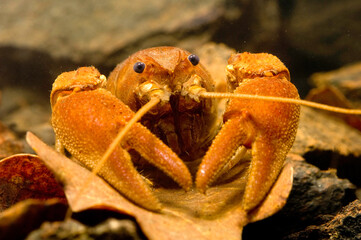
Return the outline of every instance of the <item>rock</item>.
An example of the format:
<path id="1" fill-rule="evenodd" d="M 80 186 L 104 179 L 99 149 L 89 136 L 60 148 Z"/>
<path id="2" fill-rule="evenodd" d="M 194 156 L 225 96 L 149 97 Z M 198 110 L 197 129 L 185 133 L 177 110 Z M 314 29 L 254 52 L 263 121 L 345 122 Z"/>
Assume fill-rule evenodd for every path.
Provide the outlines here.
<path id="1" fill-rule="evenodd" d="M 44 91 L 40 93 L 31 91 L 31 89 L 27 89 L 23 87 L 7 87 L 3 89 L 3 98 L 4 100 L 0 106 L 0 119 L 4 125 L 8 127 L 12 133 L 13 131 L 14 139 L 21 139 L 21 142 L 19 141 L 22 146 L 21 151 L 13 151 L 13 154 L 22 152 L 33 153 L 33 150 L 25 143 L 24 136 L 27 131 L 31 131 L 34 133 L 50 145 L 54 145 L 55 139 L 53 130 L 50 123 L 51 115 L 51 111 L 49 99 L 49 92 L 44 90 Z"/>
<path id="2" fill-rule="evenodd" d="M 93 240 L 98 239 L 132 239 L 136 240 L 140 239 L 144 239 L 139 236 L 136 225 L 133 221 L 125 219 L 118 220 L 118 219 L 111 218 L 93 227 L 86 226 L 77 221 L 70 219 L 63 222 L 57 222 L 51 223 L 47 222 L 42 225 L 40 229 L 33 232 L 25 239 L 29 240 L 54 239 L 60 240 L 71 239 Z"/>
<path id="3" fill-rule="evenodd" d="M 215 83 L 216 91 L 221 92 L 226 92 L 226 74 L 225 70 L 228 63 L 228 60 L 232 53 L 236 53 L 235 49 L 230 48 L 223 44 L 218 44 L 211 42 L 206 44 L 195 50 L 195 52 L 200 58 L 202 63 L 209 72 L 211 76 Z"/>
<path id="4" fill-rule="evenodd" d="M 313 225 L 308 227 L 304 230 L 290 235 L 285 238 L 289 240 L 294 239 L 317 239 L 321 240 L 334 239 L 344 240 L 349 239 L 361 239 L 361 204 L 360 200 L 356 200 L 345 207 L 335 216 L 329 221 L 321 225 Z"/>
<path id="5" fill-rule="evenodd" d="M 270 52 L 280 57 L 290 69 L 300 89 L 307 89 L 304 79 L 309 73 L 342 65 L 359 59 L 360 46 L 354 43 L 360 42 L 361 29 L 358 23 L 361 6 L 357 1 L 349 0 L 343 3 L 334 0 L 326 3 L 310 1 L 244 0 L 240 1 L 230 0 L 172 1 L 160 0 L 152 4 L 144 0 L 129 2 L 110 0 L 84 4 L 80 0 L 64 3 L 65 2 L 39 0 L 31 3 L 24 0 L 20 0 L 15 3 L 10 1 L 2 2 L 0 8 L 0 27 L 2 31 L 0 38 L 0 86 L 5 84 L 33 86 L 43 90 L 50 89 L 53 79 L 62 72 L 76 69 L 78 66 L 93 65 L 106 75 L 120 62 L 132 53 L 151 46 L 170 45 L 182 47 L 192 51 L 196 50 L 209 41 L 224 43 L 238 51 Z M 331 22 L 332 28 L 328 27 Z"/>
<path id="6" fill-rule="evenodd" d="M 333 86 L 340 90 L 346 97 L 352 101 L 360 102 L 361 97 L 361 62 L 356 62 L 358 63 L 351 64 L 335 70 L 327 72 L 321 72 L 312 74 L 310 78 L 310 82 L 314 87 L 321 88 L 319 87 Z M 361 107 L 361 102 L 357 105 Z"/>
<path id="7" fill-rule="evenodd" d="M 163 0 L 159 1 L 155 4 L 149 4 L 145 1 L 138 0 L 134 2 L 123 2 L 109 0 L 94 4 L 85 4 L 81 1 L 63 2 L 57 2 L 37 1 L 33 3 L 26 1 L 20 1 L 16 3 L 10 2 L 3 2 L 1 16 L 7 21 L 1 21 L 6 32 L 0 38 L 0 45 L 5 46 L 11 46 L 21 49 L 30 49 L 47 53 L 54 59 L 69 58 L 76 62 L 91 62 L 97 64 L 104 63 L 104 57 L 132 44 L 143 45 L 142 41 L 150 41 L 153 35 L 157 34 L 163 37 L 164 43 L 173 41 L 174 36 L 170 36 L 174 32 L 195 30 L 214 21 L 224 13 L 223 1 L 218 0 L 206 1 L 186 1 L 170 2 Z M 18 13 L 23 13 L 20 19 Z"/>
<path id="8" fill-rule="evenodd" d="M 324 152 L 331 151 L 343 156 L 350 156 L 361 157 L 361 133 L 355 129 L 346 124 L 340 119 L 330 116 L 319 110 L 308 108 L 310 107 L 301 107 L 301 110 L 299 126 L 294 144 L 291 150 L 292 153 L 295 153 L 303 156 L 314 151 Z"/>
<path id="9" fill-rule="evenodd" d="M 356 129 L 349 126 L 342 120 L 322 112 L 322 111 L 311 109 L 307 107 L 302 107 L 301 109 L 300 122 L 295 142 L 290 152 L 303 156 L 308 161 L 324 170 L 331 168 L 337 169 L 337 175 L 342 178 L 348 178 L 355 184 L 359 186 L 361 185 L 361 177 L 359 173 L 361 170 L 361 133 Z"/>
<path id="10" fill-rule="evenodd" d="M 268 51 L 279 53 L 279 37 L 281 18 L 277 0 L 268 1 L 260 0 L 255 1 L 245 0 L 240 1 L 228 0 L 203 0 L 195 2 L 187 0 L 172 2 L 161 0 L 154 4 L 150 4 L 144 0 L 138 0 L 134 2 L 123 2 L 108 0 L 97 3 L 84 4 L 79 0 L 66 3 L 54 1 L 50 3 L 42 0 L 31 3 L 21 0 L 16 3 L 8 2 L 2 3 L 0 13 L 0 27 L 4 33 L 0 36 L 0 62 L 1 82 L 16 85 L 31 85 L 35 80 L 37 88 L 50 89 L 53 79 L 62 72 L 76 69 L 78 66 L 93 65 L 106 75 L 120 62 L 133 53 L 142 49 L 155 46 L 168 45 L 183 47 L 190 51 L 195 51 L 209 41 L 223 42 L 240 51 Z M 259 9 L 268 9 L 260 12 Z"/>
<path id="11" fill-rule="evenodd" d="M 359 23 L 361 19 L 361 2 L 352 0 L 339 1 L 335 0 L 327 1 L 311 1 L 313 0 L 299 1 L 295 0 L 284 6 L 289 8 L 289 16 L 286 20 L 285 27 L 285 34 L 289 45 L 292 50 L 308 59 L 311 68 L 318 66 L 328 64 L 328 69 L 331 65 L 340 66 L 359 60 L 359 54 L 361 51 L 361 45 L 354 43 L 361 42 L 361 26 Z M 292 7 L 288 6 L 292 3 Z"/>
<path id="12" fill-rule="evenodd" d="M 21 0 L 15 3 L 10 1 L 1 2 L 0 19 L 0 27 L 2 31 L 0 38 L 0 66 L 2 82 L 29 84 L 29 80 L 40 82 L 48 88 L 53 79 L 62 72 L 71 70 L 83 65 L 94 65 L 107 75 L 114 66 L 132 53 L 147 47 L 163 45 L 172 45 L 184 47 L 192 50 L 209 41 L 216 30 L 221 27 L 221 21 L 238 18 L 244 12 L 241 8 L 247 0 L 240 1 L 243 3 L 229 3 L 225 0 L 204 0 L 195 2 L 187 0 L 170 2 L 165 0 L 161 0 L 151 4 L 144 0 L 128 1 L 107 0 L 102 2 L 85 4 L 80 0 L 68 2 L 49 1 L 39 0 L 31 3 L 25 0 Z"/>
<path id="13" fill-rule="evenodd" d="M 299 229 L 303 229 L 312 224 L 316 224 L 328 220 L 325 216 L 334 214 L 347 203 L 355 199 L 354 192 L 355 188 L 347 179 L 340 179 L 336 176 L 335 171 L 321 171 L 316 167 L 307 163 L 295 155 L 290 155 L 289 158 L 294 159 L 292 162 L 294 169 L 294 185 L 288 200 L 285 206 L 280 212 L 269 218 L 246 226 L 244 230 L 244 240 L 249 239 L 281 239 Z"/>
<path id="14" fill-rule="evenodd" d="M 307 222 L 317 220 L 317 216 L 324 214 L 332 214 L 338 211 L 343 205 L 351 200 L 355 199 L 354 191 L 356 187 L 346 179 L 341 179 L 337 177 L 335 170 L 321 170 L 314 166 L 303 161 L 293 161 L 293 165 L 295 170 L 294 175 L 294 184 L 288 202 L 280 214 L 284 214 L 289 217 L 296 219 L 300 222 Z"/>

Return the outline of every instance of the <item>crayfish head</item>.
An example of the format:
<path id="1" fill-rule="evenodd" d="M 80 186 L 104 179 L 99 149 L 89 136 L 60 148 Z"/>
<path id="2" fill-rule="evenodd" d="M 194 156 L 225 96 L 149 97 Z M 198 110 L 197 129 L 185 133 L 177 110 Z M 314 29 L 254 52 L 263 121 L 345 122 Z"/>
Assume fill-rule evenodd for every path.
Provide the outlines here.
<path id="1" fill-rule="evenodd" d="M 271 77 L 275 76 L 284 77 L 288 80 L 290 80 L 290 74 L 288 70 L 284 64 L 275 56 L 271 54 L 266 53 L 262 53 L 254 54 L 247 52 L 242 53 L 232 54 L 228 60 L 228 64 L 226 70 L 227 80 L 231 91 L 238 87 L 240 83 L 242 83 L 244 79 L 253 79 L 257 77 Z"/>
<path id="2" fill-rule="evenodd" d="M 164 46 L 159 47 L 144 49 L 132 55 L 116 67 L 108 77 L 107 85 L 107 89 L 127 105 L 134 111 L 145 105 L 151 98 L 156 97 L 161 100 L 157 106 L 151 109 L 142 119 L 142 123 L 171 147 L 174 152 L 178 154 L 184 153 L 189 159 L 197 154 L 201 154 L 198 148 L 206 149 L 207 145 L 212 139 L 218 112 L 214 99 L 199 99 L 199 92 L 210 92 L 214 91 L 214 84 L 208 72 L 202 65 L 198 56 L 180 48 L 174 47 Z"/>
<path id="3" fill-rule="evenodd" d="M 98 70 L 92 66 L 90 67 L 83 67 L 76 69 L 78 70 L 63 73 L 57 77 L 53 84 L 51 93 L 50 98 L 52 107 L 55 105 L 59 97 L 63 97 L 75 92 L 93 90 L 104 86 L 106 81 L 106 77 L 100 74 Z"/>

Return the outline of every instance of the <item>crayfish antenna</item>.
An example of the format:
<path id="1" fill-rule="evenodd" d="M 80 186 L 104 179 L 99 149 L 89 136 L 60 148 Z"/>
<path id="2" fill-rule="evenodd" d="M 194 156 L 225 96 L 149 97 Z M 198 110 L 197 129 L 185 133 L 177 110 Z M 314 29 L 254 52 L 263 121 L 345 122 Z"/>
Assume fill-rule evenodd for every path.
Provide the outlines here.
<path id="1" fill-rule="evenodd" d="M 324 104 L 309 101 L 305 100 L 289 98 L 280 97 L 266 96 L 256 95 L 244 94 L 232 93 L 210 92 L 200 92 L 198 97 L 205 98 L 230 98 L 251 99 L 258 100 L 271 101 L 276 102 L 291 103 L 299 105 L 306 106 L 327 111 L 345 114 L 357 115 L 361 115 L 361 109 L 351 109 L 336 107 Z"/>

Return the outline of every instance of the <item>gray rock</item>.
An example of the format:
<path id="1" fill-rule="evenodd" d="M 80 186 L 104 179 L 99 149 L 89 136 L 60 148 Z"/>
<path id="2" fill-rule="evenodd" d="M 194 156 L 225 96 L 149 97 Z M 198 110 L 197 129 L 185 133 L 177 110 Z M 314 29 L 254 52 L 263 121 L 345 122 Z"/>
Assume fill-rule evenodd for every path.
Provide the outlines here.
<path id="1" fill-rule="evenodd" d="M 142 239 L 137 232 L 137 228 L 134 222 L 130 220 L 119 220 L 111 218 L 104 222 L 93 227 L 89 227 L 80 223 L 80 222 L 71 219 L 63 222 L 55 222 L 53 223 L 47 222 L 42 225 L 40 229 L 32 232 L 26 239 L 29 240 L 53 239 L 60 240 L 72 239 L 87 240 L 93 240 L 100 239 L 98 240 L 109 239 L 131 239 L 135 240 Z"/>
<path id="2" fill-rule="evenodd" d="M 2 32 L 0 36 L 0 86 L 5 83 L 17 85 L 30 85 L 50 89 L 50 85 L 56 76 L 62 72 L 71 70 L 83 65 L 93 65 L 99 68 L 106 75 L 113 69 L 115 65 L 136 51 L 152 46 L 169 45 L 179 46 L 192 51 L 214 38 L 226 42 L 231 39 L 240 47 L 250 43 L 242 41 L 243 37 L 253 32 L 264 35 L 253 39 L 265 39 L 274 28 L 270 22 L 275 12 L 266 10 L 267 14 L 262 14 L 262 24 L 268 24 L 249 32 L 249 25 L 259 25 L 253 16 L 258 5 L 263 6 L 263 1 L 258 1 L 257 5 L 253 5 L 251 0 L 235 1 L 231 0 L 171 1 L 161 0 L 151 3 L 145 0 L 125 1 L 106 0 L 101 2 L 84 2 L 79 0 L 68 2 L 38 0 L 30 2 L 25 0 L 14 1 L 1 1 L 0 6 L 0 28 Z M 276 9 L 274 0 L 272 9 Z"/>
<path id="3" fill-rule="evenodd" d="M 301 160 L 299 161 L 291 161 L 294 168 L 294 183 L 288 200 L 285 206 L 280 212 L 269 218 L 258 222 L 247 225 L 244 230 L 244 239 L 282 239 L 286 236 L 305 228 L 310 225 L 319 224 L 326 222 L 336 215 L 339 210 L 344 206 L 355 199 L 354 192 L 355 188 L 347 179 L 340 179 L 336 176 L 335 171 L 321 171 L 316 167 Z"/>
<path id="4" fill-rule="evenodd" d="M 54 145 L 55 139 L 54 133 L 50 123 L 51 115 L 51 109 L 49 99 L 50 94 L 47 90 L 39 91 L 33 91 L 29 88 L 17 87 L 4 87 L 2 93 L 2 101 L 0 105 L 0 121 L 12 131 L 17 137 L 21 139 L 25 148 L 22 152 L 34 153 L 32 149 L 25 142 L 24 137 L 27 131 L 31 131 L 45 141 L 48 145 Z"/>
<path id="5" fill-rule="evenodd" d="M 168 1 L 162 0 L 150 4 L 144 0 L 126 1 L 116 1 L 110 0 L 99 2 L 89 2 L 85 5 L 83 1 L 64 2 L 39 0 L 32 2 L 21 0 L 17 2 L 7 1 L 2 2 L 0 11 L 2 29 L 6 30 L 0 37 L 0 45 L 49 53 L 52 58 L 69 58 L 76 62 L 90 62 L 98 64 L 104 61 L 104 57 L 132 43 L 144 40 L 148 37 L 157 34 L 167 35 L 180 30 L 188 31 L 199 27 L 213 21 L 221 15 L 223 9 L 216 6 L 223 1 L 216 0 L 208 1 Z"/>

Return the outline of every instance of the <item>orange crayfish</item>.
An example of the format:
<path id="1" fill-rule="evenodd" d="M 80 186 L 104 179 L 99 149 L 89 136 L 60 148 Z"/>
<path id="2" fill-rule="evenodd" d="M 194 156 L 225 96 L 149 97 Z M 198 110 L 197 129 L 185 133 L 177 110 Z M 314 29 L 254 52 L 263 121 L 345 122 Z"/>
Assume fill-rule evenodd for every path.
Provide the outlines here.
<path id="1" fill-rule="evenodd" d="M 241 200 L 243 209 L 249 212 L 262 202 L 276 180 L 283 166 L 286 156 L 294 141 L 298 125 L 300 110 L 299 104 L 306 104 L 299 96 L 296 88 L 290 81 L 289 71 L 278 58 L 270 54 L 258 54 L 242 53 L 231 55 L 226 69 L 229 94 L 214 94 L 214 83 L 208 72 L 200 62 L 198 56 L 176 47 L 157 47 L 143 50 L 134 54 L 116 67 L 107 80 L 93 67 L 80 68 L 76 71 L 61 74 L 54 83 L 51 95 L 52 111 L 52 122 L 56 136 L 57 148 L 60 152 L 65 147 L 78 161 L 90 168 L 94 168 L 118 134 L 126 126 L 131 126 L 120 143 L 115 142 L 114 149 L 99 173 L 112 185 L 132 201 L 145 208 L 157 211 L 162 207 L 143 178 L 135 169 L 131 159 L 134 155 L 127 152 L 133 149 L 145 159 L 167 174 L 177 183 L 186 190 L 190 190 L 192 186 L 191 172 L 183 161 L 192 161 L 203 156 L 195 177 L 196 188 L 203 192 L 235 162 L 239 161 L 241 148 L 250 150 L 252 155 L 250 166 L 247 173 L 245 192 Z M 139 123 L 128 125 L 135 112 L 155 99 L 156 100 L 148 112 L 144 115 Z M 223 126 L 221 127 L 216 97 L 239 97 L 229 100 L 223 116 Z"/>

